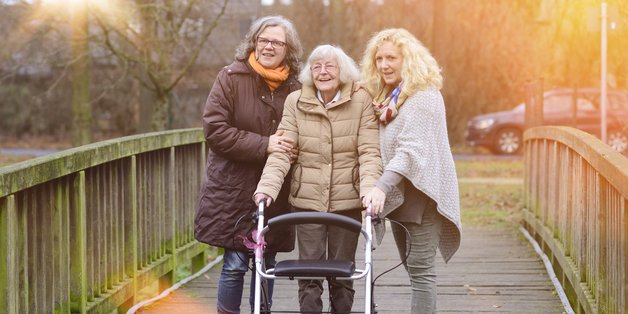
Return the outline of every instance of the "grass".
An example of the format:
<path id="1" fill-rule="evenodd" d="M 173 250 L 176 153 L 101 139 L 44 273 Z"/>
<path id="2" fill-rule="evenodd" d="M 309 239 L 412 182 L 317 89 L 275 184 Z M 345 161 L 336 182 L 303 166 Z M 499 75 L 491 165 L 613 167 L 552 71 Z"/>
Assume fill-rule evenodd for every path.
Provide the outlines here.
<path id="1" fill-rule="evenodd" d="M 496 177 L 505 178 L 523 178 L 524 170 L 523 161 L 505 160 L 460 160 L 456 162 L 456 169 L 458 177 L 463 178 L 475 178 L 479 177 L 484 178 L 492 178 Z"/>
<path id="2" fill-rule="evenodd" d="M 459 183 L 460 193 L 462 226 L 490 229 L 501 228 L 517 228 L 521 219 L 521 210 L 523 206 L 523 186 L 516 184 L 478 183 Z M 458 160 L 456 164 L 457 173 L 459 178 L 523 178 L 523 161 L 496 160 L 476 161 Z"/>
<path id="3" fill-rule="evenodd" d="M 516 228 L 519 224 L 521 220 L 521 210 L 523 207 L 523 186 L 512 184 L 502 185 L 490 184 L 462 183 L 460 186 L 461 210 L 461 218 L 464 226 L 488 229 Z"/>

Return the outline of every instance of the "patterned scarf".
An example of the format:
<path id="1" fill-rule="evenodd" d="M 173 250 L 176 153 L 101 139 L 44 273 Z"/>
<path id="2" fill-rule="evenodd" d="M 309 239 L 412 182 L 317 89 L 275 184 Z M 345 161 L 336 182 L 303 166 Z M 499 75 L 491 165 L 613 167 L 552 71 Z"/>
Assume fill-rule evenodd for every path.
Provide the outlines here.
<path id="1" fill-rule="evenodd" d="M 385 125 L 394 119 L 397 115 L 399 109 L 407 97 L 406 95 L 401 95 L 402 83 L 402 82 L 386 97 L 386 88 L 383 89 L 378 96 L 374 99 L 373 104 L 374 110 L 379 122 Z"/>
<path id="2" fill-rule="evenodd" d="M 289 74 L 289 67 L 284 65 L 280 66 L 275 69 L 269 69 L 265 68 L 256 60 L 255 56 L 255 52 L 251 52 L 249 56 L 248 60 L 250 64 L 255 71 L 262 76 L 272 92 L 275 90 L 288 78 Z"/>

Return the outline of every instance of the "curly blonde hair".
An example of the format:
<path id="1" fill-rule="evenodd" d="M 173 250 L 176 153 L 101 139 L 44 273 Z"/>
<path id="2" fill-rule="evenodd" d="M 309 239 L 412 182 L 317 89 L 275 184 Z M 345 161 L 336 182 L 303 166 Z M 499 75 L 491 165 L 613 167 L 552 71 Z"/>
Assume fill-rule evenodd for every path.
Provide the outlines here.
<path id="1" fill-rule="evenodd" d="M 417 91 L 435 88 L 439 90 L 442 86 L 443 80 L 440 67 L 427 48 L 413 35 L 405 29 L 401 28 L 392 28 L 380 31 L 373 36 L 369 40 L 361 62 L 362 74 L 366 89 L 373 95 L 377 95 L 385 86 L 385 82 L 377 70 L 375 56 L 379 47 L 385 42 L 389 42 L 399 48 L 403 59 L 401 73 L 401 78 L 403 82 L 401 93 L 407 96 L 411 95 Z"/>

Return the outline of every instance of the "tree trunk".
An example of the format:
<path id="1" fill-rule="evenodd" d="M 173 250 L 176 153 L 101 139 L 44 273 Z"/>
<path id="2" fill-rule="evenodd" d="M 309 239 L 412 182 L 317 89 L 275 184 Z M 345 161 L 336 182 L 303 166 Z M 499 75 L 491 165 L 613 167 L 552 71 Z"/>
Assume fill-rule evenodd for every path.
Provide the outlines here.
<path id="1" fill-rule="evenodd" d="M 151 131 L 161 131 L 169 129 L 171 124 L 170 117 L 171 95 L 168 93 L 159 93 L 155 99 L 153 105 L 153 109 L 151 117 Z"/>
<path id="2" fill-rule="evenodd" d="M 79 146 L 87 144 L 92 141 L 92 134 L 91 130 L 92 118 L 92 113 L 90 101 L 89 64 L 89 50 L 87 38 L 88 26 L 88 19 L 87 2 L 82 2 L 74 8 L 72 15 L 72 33 L 71 42 L 73 58 L 73 62 L 71 67 L 72 77 L 72 142 L 74 146 Z"/>
<path id="3" fill-rule="evenodd" d="M 152 118 L 155 105 L 157 98 L 155 92 L 143 84 L 139 83 L 139 90 L 139 132 L 143 133 L 151 131 L 153 129 L 152 124 Z M 141 74 L 143 81 L 148 82 L 149 80 L 148 75 L 145 73 Z"/>
<path id="4" fill-rule="evenodd" d="M 153 116 L 158 98 L 155 94 L 156 93 L 145 85 L 146 84 L 152 85 L 148 74 L 144 71 L 140 70 L 142 80 L 144 84 L 139 84 L 140 93 L 139 102 L 139 131 L 143 133 L 144 132 L 155 131 L 154 120 Z M 151 9 L 150 1 L 146 0 L 137 0 L 137 4 L 140 6 L 141 22 L 141 26 L 140 30 L 143 41 L 141 45 L 144 50 L 143 53 L 145 60 L 145 65 L 150 65 L 151 61 L 152 45 L 156 36 L 156 31 L 155 18 Z"/>

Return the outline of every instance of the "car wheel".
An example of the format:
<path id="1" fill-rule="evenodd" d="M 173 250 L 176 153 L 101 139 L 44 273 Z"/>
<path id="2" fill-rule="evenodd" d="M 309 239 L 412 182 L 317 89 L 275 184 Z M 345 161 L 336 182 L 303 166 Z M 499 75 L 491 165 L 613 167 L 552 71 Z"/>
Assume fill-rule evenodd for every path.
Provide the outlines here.
<path id="1" fill-rule="evenodd" d="M 628 136 L 627 132 L 623 132 L 620 130 L 610 130 L 607 136 L 607 144 L 617 151 L 623 154 L 628 152 Z"/>
<path id="2" fill-rule="evenodd" d="M 515 128 L 505 128 L 497 131 L 495 135 L 495 141 L 493 149 L 495 153 L 501 154 L 505 154 L 509 155 L 516 154 L 521 150 L 522 144 L 522 132 Z"/>

